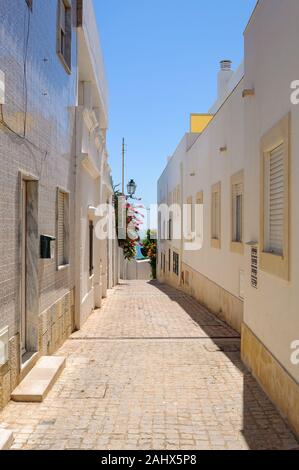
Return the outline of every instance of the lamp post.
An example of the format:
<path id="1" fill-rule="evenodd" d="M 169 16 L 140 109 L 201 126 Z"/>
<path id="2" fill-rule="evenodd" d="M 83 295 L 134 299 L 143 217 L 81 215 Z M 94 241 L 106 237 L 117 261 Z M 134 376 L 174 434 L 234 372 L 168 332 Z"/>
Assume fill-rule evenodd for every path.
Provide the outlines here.
<path id="1" fill-rule="evenodd" d="M 141 200 L 141 198 L 137 198 L 134 196 L 136 192 L 137 186 L 134 180 L 132 179 L 128 182 L 127 187 L 127 191 L 128 195 L 127 198 L 129 199 L 133 199 L 139 201 Z"/>
<path id="2" fill-rule="evenodd" d="M 128 182 L 127 187 L 127 192 L 129 196 L 130 197 L 134 196 L 135 192 L 136 192 L 137 186 L 134 180 L 132 179 Z"/>

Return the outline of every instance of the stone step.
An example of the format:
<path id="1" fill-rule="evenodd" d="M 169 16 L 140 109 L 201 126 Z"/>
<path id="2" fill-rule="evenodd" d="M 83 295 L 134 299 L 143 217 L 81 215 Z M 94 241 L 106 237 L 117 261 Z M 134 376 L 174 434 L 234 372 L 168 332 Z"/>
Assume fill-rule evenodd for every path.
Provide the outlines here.
<path id="1" fill-rule="evenodd" d="M 14 439 L 12 431 L 5 429 L 0 428 L 0 451 L 3 450 L 9 450 L 11 446 L 13 443 Z"/>
<path id="2" fill-rule="evenodd" d="M 42 402 L 52 387 L 62 371 L 64 369 L 66 361 L 64 357 L 50 356 L 42 356 L 33 368 L 13 392 L 11 396 L 11 399 L 18 402 Z"/>

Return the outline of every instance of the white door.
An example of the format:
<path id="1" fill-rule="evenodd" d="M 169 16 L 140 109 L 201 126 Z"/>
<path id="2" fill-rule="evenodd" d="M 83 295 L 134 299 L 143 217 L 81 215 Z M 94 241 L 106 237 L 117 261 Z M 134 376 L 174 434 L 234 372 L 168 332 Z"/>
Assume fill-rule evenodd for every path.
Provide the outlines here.
<path id="1" fill-rule="evenodd" d="M 21 231 L 22 229 L 21 238 L 21 323 L 20 327 L 21 339 L 21 352 L 23 355 L 26 351 L 26 263 L 27 232 L 27 182 L 24 180 L 22 180 L 22 186 L 21 191 L 22 195 L 21 212 Z"/>

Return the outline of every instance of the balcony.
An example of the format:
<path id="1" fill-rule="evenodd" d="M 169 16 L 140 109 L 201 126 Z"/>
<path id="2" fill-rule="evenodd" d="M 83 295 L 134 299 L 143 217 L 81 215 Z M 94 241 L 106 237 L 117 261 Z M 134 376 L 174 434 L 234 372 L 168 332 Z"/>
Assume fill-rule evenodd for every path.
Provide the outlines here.
<path id="1" fill-rule="evenodd" d="M 93 178 L 99 177 L 102 171 L 102 164 L 105 146 L 104 137 L 102 134 L 102 130 L 99 128 L 96 113 L 80 105 L 77 110 L 77 130 L 79 150 L 79 154 L 81 155 L 82 163 L 85 168 Z"/>

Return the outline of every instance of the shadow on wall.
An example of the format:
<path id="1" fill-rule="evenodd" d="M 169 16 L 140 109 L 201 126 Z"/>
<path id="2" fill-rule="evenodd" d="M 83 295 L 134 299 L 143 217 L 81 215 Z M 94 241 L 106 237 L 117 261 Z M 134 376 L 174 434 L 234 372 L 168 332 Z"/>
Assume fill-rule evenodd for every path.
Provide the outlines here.
<path id="1" fill-rule="evenodd" d="M 206 308 L 202 306 L 192 297 L 167 285 L 162 284 L 157 281 L 151 281 L 149 282 L 169 297 L 174 302 L 178 304 L 200 328 L 199 333 L 202 338 L 206 338 L 212 340 L 213 346 L 209 348 L 209 353 L 214 354 L 221 351 L 230 360 L 243 376 L 243 425 L 242 432 L 248 446 L 252 450 L 279 450 L 289 448 L 290 450 L 296 447 L 296 440 L 295 436 L 290 438 L 290 429 L 275 407 L 264 392 L 243 363 L 240 356 L 240 337 L 237 332 L 209 312 Z M 235 392 L 232 389 L 232 397 Z"/>

